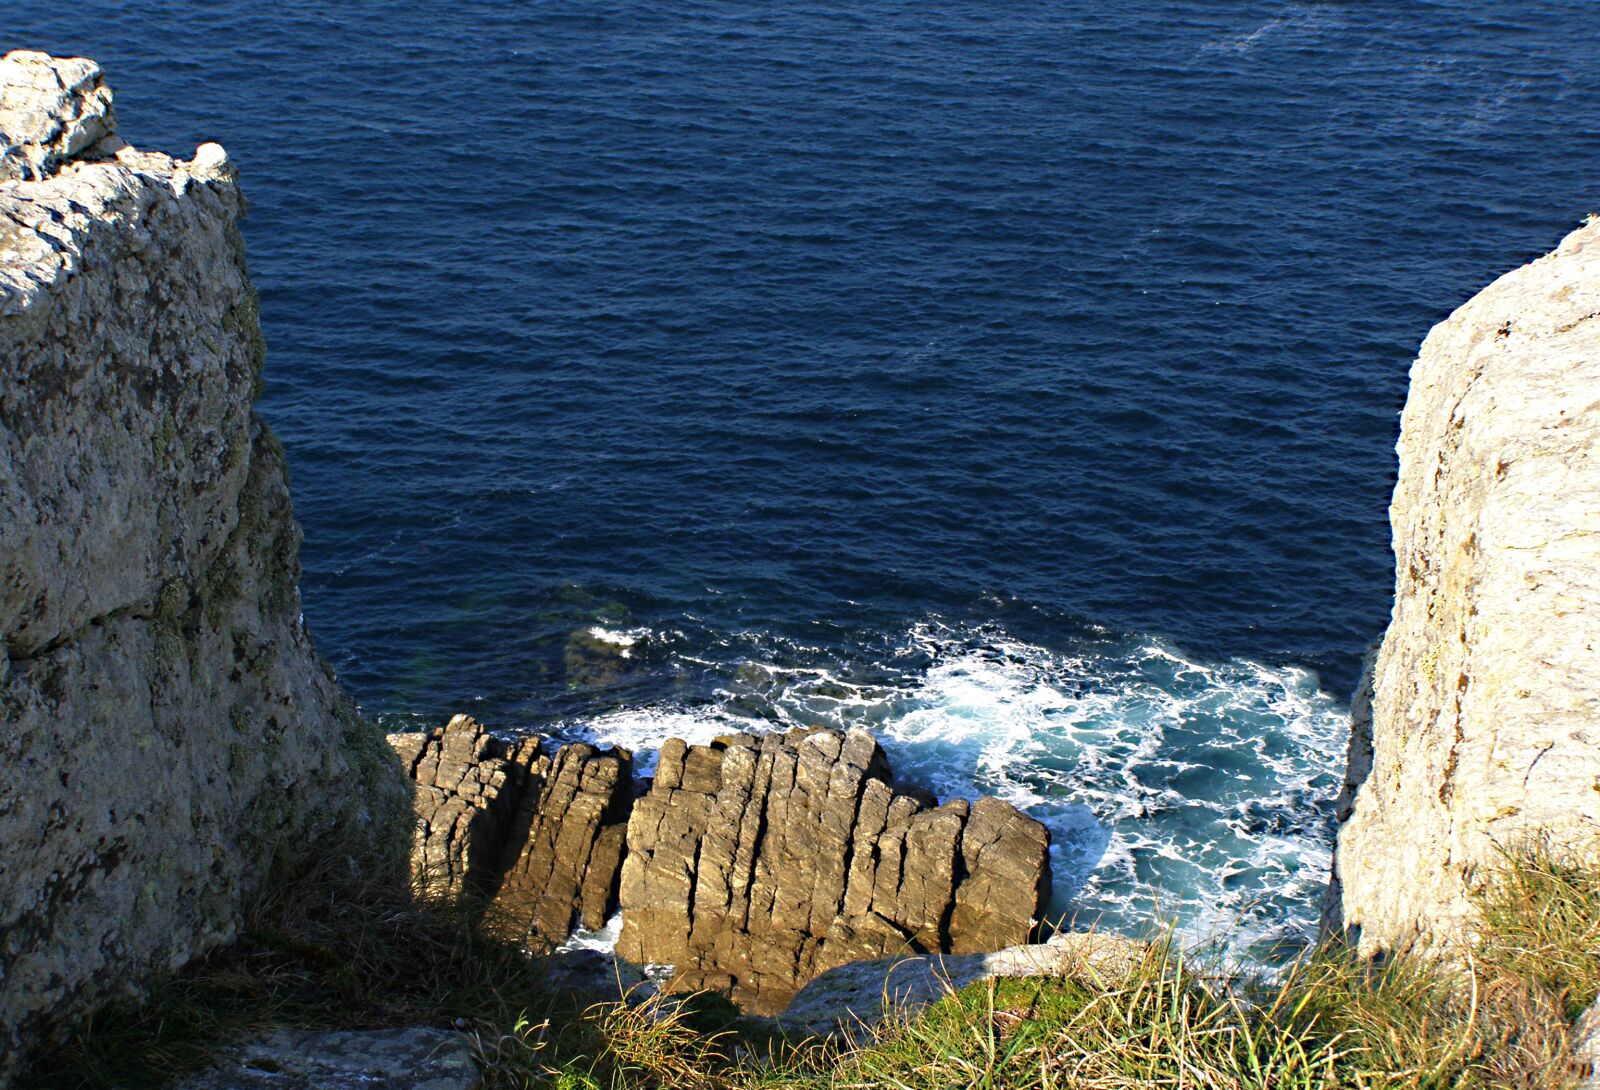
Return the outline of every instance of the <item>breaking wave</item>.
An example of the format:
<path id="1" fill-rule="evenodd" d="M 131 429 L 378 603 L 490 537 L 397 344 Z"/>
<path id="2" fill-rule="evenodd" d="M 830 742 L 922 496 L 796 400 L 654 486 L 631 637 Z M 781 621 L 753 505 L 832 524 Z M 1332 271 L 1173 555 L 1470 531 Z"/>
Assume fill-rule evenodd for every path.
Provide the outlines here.
<path id="1" fill-rule="evenodd" d="M 635 750 L 642 775 L 650 774 L 656 749 L 669 736 L 704 743 L 721 733 L 805 726 L 866 727 L 885 745 L 897 776 L 933 788 L 941 799 L 994 793 L 1050 826 L 1054 844 L 1052 917 L 1132 933 L 1158 922 L 1174 922 L 1188 941 L 1210 941 L 1240 954 L 1267 956 L 1301 946 L 1313 933 L 1329 862 L 1333 804 L 1345 755 L 1346 711 L 1307 670 L 1235 660 L 1208 663 L 1152 638 L 1094 637 L 1073 651 L 1052 650 L 1019 640 L 994 627 L 957 628 L 920 624 L 866 663 L 818 662 L 817 650 L 757 637 L 727 641 L 745 652 L 738 665 L 696 658 L 692 665 L 725 669 L 715 700 L 699 705 L 625 709 L 563 723 L 560 733 Z"/>

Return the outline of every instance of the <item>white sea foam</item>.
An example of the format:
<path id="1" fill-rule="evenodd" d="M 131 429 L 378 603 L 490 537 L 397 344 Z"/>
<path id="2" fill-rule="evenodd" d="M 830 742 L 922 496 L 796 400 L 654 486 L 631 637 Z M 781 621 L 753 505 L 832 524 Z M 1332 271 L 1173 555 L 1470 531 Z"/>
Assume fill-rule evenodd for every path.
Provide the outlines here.
<path id="1" fill-rule="evenodd" d="M 612 915 L 599 930 L 590 930 L 580 927 L 573 931 L 566 941 L 555 949 L 557 954 L 579 951 L 595 951 L 605 953 L 614 950 L 622 929 L 622 914 L 618 912 Z"/>
<path id="2" fill-rule="evenodd" d="M 601 626 L 593 626 L 588 631 L 590 636 L 599 641 L 620 648 L 620 658 L 631 658 L 633 648 L 643 638 L 651 634 L 648 628 L 639 628 L 624 630 L 607 629 Z"/>
<path id="3" fill-rule="evenodd" d="M 995 629 L 957 630 L 930 623 L 913 629 L 885 660 L 860 670 L 792 666 L 780 660 L 747 662 L 717 704 L 618 711 L 570 725 L 568 734 L 634 749 L 643 776 L 653 771 L 655 750 L 670 736 L 701 744 L 720 734 L 801 725 L 866 726 L 879 737 L 898 776 L 931 787 L 941 798 L 998 794 L 1046 823 L 1053 830 L 1054 913 L 1131 931 L 1147 926 L 1153 910 L 1178 922 L 1188 938 L 1219 940 L 1237 949 L 1309 936 L 1327 873 L 1330 814 L 1346 738 L 1346 713 L 1307 670 L 1241 661 L 1205 662 L 1156 640 L 1100 641 L 1073 655 L 1030 645 Z"/>
<path id="4" fill-rule="evenodd" d="M 1295 9 L 1268 20 L 1244 34 L 1232 35 L 1201 45 L 1201 53 L 1227 52 L 1237 54 L 1249 54 L 1264 43 L 1282 37 L 1315 38 L 1329 29 L 1344 25 L 1344 17 L 1323 7 Z"/>
<path id="5" fill-rule="evenodd" d="M 747 721 L 728 715 L 716 706 L 702 709 L 684 710 L 649 708 L 619 711 L 592 718 L 571 726 L 561 733 L 599 745 L 618 746 L 632 751 L 635 759 L 635 775 L 642 777 L 653 776 L 660 746 L 669 738 L 680 738 L 691 744 L 707 744 L 717 736 L 747 728 Z"/>

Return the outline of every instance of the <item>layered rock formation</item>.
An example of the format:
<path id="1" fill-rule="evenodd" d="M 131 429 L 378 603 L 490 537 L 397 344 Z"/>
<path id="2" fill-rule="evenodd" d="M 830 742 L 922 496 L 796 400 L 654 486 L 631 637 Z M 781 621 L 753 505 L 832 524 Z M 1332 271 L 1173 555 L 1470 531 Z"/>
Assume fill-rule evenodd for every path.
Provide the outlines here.
<path id="1" fill-rule="evenodd" d="M 384 813 L 402 814 L 405 787 L 387 747 L 353 715 L 299 620 L 297 546 L 280 448 L 251 408 L 261 384 L 263 343 L 237 222 L 245 207 L 225 152 L 205 144 L 189 162 L 121 146 L 102 73 L 92 62 L 13 52 L 0 62 L 0 629 L 6 652 L 0 663 L 0 933 L 4 940 L 0 995 L 0 1083 L 41 1029 L 232 937 L 242 904 L 286 850 L 322 852 L 367 841 L 376 852 Z"/>
<path id="2" fill-rule="evenodd" d="M 995 799 L 932 806 L 926 797 L 893 790 L 884 755 L 870 735 L 855 731 L 726 737 L 710 747 L 664 744 L 652 789 L 636 803 L 629 825 L 620 899 L 624 924 L 617 952 L 631 961 L 674 965 L 673 988 L 726 990 L 742 1008 L 776 1014 L 808 979 L 846 962 L 898 953 L 992 950 L 1027 940 L 1048 888 L 1048 835 L 1042 826 Z"/>
<path id="3" fill-rule="evenodd" d="M 434 897 L 487 896 L 498 881 L 502 855 L 538 757 L 538 740 L 516 747 L 497 739 L 469 716 L 457 715 L 443 728 L 427 733 L 397 733 L 387 737 L 415 785 L 413 801 L 416 824 L 412 841 L 411 872 L 422 893 Z"/>
<path id="4" fill-rule="evenodd" d="M 636 964 L 672 964 L 671 989 L 727 991 L 746 1010 L 775 1014 L 809 979 L 848 962 L 899 954 L 988 952 L 1029 940 L 1049 892 L 1048 835 L 1043 826 L 995 798 L 935 804 L 928 795 L 893 788 L 885 755 L 865 731 L 726 736 L 707 747 L 668 740 L 648 790 L 635 800 L 629 754 L 574 743 L 545 752 L 537 742 L 499 742 L 466 716 L 429 735 L 390 736 L 419 783 L 414 867 L 437 892 L 478 891 L 497 926 L 535 949 L 547 949 L 567 938 L 575 924 L 597 929 L 617 906 L 624 915 L 617 953 Z M 497 874 L 489 875 L 486 860 L 498 857 Z"/>
<path id="5" fill-rule="evenodd" d="M 1593 222 L 1565 238 L 1554 252 L 1502 277 L 1432 330 L 1413 368 L 1399 446 L 1399 478 L 1390 510 L 1398 574 L 1392 621 L 1358 705 L 1370 702 L 1370 720 L 1360 716 L 1351 748 L 1351 811 L 1338 839 L 1331 922 L 1353 934 L 1367 953 L 1423 942 L 1445 946 L 1471 931 L 1471 892 L 1499 862 L 1501 850 L 1535 834 L 1590 844 L 1600 832 L 1600 223 Z"/>
<path id="6" fill-rule="evenodd" d="M 563 942 L 577 925 L 597 930 L 614 909 L 627 814 L 633 791 L 631 757 L 624 751 L 601 752 L 582 743 L 559 746 L 550 753 L 537 737 L 511 742 L 496 738 L 469 716 L 457 715 L 443 728 L 424 734 L 394 734 L 388 738 L 416 783 L 412 870 L 420 887 L 431 896 L 467 896 L 486 904 L 496 930 L 539 951 Z"/>
<path id="7" fill-rule="evenodd" d="M 622 749 L 603 753 L 588 745 L 574 742 L 538 758 L 532 787 L 524 795 L 503 858 L 501 883 L 491 906 L 494 922 L 504 932 L 524 939 L 534 948 L 549 948 L 566 940 L 575 925 L 599 930 L 615 909 L 628 814 L 633 795 L 632 757 Z"/>

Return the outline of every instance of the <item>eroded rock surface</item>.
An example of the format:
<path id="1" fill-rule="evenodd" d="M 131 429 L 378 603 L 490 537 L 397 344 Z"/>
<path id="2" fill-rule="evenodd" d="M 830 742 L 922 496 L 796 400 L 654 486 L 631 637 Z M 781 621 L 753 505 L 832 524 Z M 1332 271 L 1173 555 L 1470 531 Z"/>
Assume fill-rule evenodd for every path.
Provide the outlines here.
<path id="1" fill-rule="evenodd" d="M 857 731 L 725 737 L 711 746 L 689 746 L 675 739 L 664 744 L 651 790 L 636 802 L 629 824 L 620 898 L 624 923 L 617 953 L 632 962 L 674 965 L 673 989 L 727 991 L 742 1008 L 767 1015 L 782 1010 L 805 981 L 846 962 L 906 953 L 991 950 L 1027 941 L 1048 889 L 1048 834 L 1042 826 L 994 799 L 934 806 L 928 797 L 894 790 L 884 755 L 870 734 Z"/>
<path id="2" fill-rule="evenodd" d="M 426 733 L 398 733 L 387 738 L 416 786 L 413 801 L 416 823 L 412 844 L 412 872 L 417 885 L 428 895 L 447 897 L 487 896 L 498 882 L 505 847 L 539 755 L 537 740 L 515 746 L 497 738 L 470 716 L 458 715 L 442 728 Z"/>
<path id="3" fill-rule="evenodd" d="M 512 742 L 497 738 L 471 717 L 459 714 L 444 727 L 425 734 L 394 734 L 388 739 L 417 784 L 412 862 L 414 877 L 428 893 L 453 897 L 466 894 L 487 902 L 495 930 L 541 951 L 563 942 L 577 924 L 598 929 L 614 909 L 626 820 L 633 789 L 631 756 L 624 750 L 601 751 L 581 743 L 552 746 L 533 736 Z"/>
<path id="4" fill-rule="evenodd" d="M 1048 893 L 1048 835 L 1043 826 L 996 799 L 936 804 L 927 794 L 893 788 L 883 751 L 866 731 L 727 736 L 708 747 L 668 740 L 648 791 L 636 799 L 630 754 L 586 745 L 499 740 L 467 716 L 457 716 L 442 730 L 389 737 L 418 784 L 413 868 L 433 892 L 489 897 L 488 918 L 500 932 L 539 951 L 565 942 L 576 925 L 598 930 L 620 905 L 624 919 L 617 952 L 626 962 L 674 965 L 672 989 L 723 991 L 754 1013 L 776 1013 L 810 978 L 845 963 L 900 954 L 985 952 L 1027 942 Z"/>
<path id="5" fill-rule="evenodd" d="M 857 962 L 834 968 L 805 984 L 775 1022 L 793 1037 L 826 1036 L 874 1025 L 887 1015 L 908 1016 L 975 982 L 995 978 L 1070 978 L 1108 990 L 1124 986 L 1138 971 L 1150 951 L 1147 944 L 1109 933 L 1059 933 L 1046 942 L 1008 947 L 994 952 L 947 956 L 921 955 Z"/>
<path id="6" fill-rule="evenodd" d="M 627 820 L 633 794 L 631 754 L 621 750 L 603 752 L 583 743 L 572 743 L 540 758 L 536 770 L 537 784 L 524 795 L 503 861 L 503 878 L 490 910 L 497 926 L 535 949 L 547 949 L 563 942 L 577 925 L 597 931 L 615 908 Z"/>
<path id="7" fill-rule="evenodd" d="M 111 91 L 99 66 L 86 58 L 56 58 L 38 51 L 16 50 L 0 59 L 0 180 L 45 178 L 74 158 L 106 157 L 118 149 Z"/>
<path id="8" fill-rule="evenodd" d="M 1370 734 L 1359 721 L 1352 743 L 1351 784 L 1355 804 L 1338 838 L 1332 922 L 1354 934 L 1365 953 L 1422 943 L 1445 947 L 1471 932 L 1471 891 L 1499 864 L 1501 849 L 1542 831 L 1559 840 L 1591 841 L 1600 825 L 1600 320 L 1600 222 L 1565 237 L 1556 251 L 1502 277 L 1433 329 L 1413 367 L 1399 445 L 1399 477 L 1390 511 L 1397 571 L 1394 613 L 1370 678 Z"/>
<path id="9" fill-rule="evenodd" d="M 117 145 L 109 92 L 93 62 L 12 53 L 0 62 L 0 412 L 0 755 L 0 1084 L 47 1025 L 69 1019 L 233 937 L 242 905 L 285 853 L 344 851 L 366 839 L 377 857 L 387 820 L 404 815 L 404 781 L 380 736 L 356 718 L 300 622 L 297 545 L 281 449 L 253 411 L 265 352 L 238 224 L 244 203 L 224 151 L 208 144 L 189 162 Z"/>

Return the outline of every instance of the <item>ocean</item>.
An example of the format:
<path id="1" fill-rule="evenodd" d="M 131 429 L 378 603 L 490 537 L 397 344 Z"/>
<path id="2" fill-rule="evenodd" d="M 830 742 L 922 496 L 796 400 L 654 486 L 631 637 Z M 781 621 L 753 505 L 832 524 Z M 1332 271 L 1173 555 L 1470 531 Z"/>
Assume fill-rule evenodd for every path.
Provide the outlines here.
<path id="1" fill-rule="evenodd" d="M 1600 21 L 1589 3 L 900 3 L 600 3 L 8 0 L 0 44 L 96 57 L 109 71 L 124 137 L 179 154 L 218 139 L 238 163 L 252 208 L 245 229 L 270 351 L 263 414 L 286 444 L 304 540 L 304 612 L 321 648 L 368 713 L 399 729 L 467 711 L 499 730 L 534 729 L 650 750 L 664 738 L 799 724 L 864 724 L 884 740 L 899 774 L 948 795 L 1002 794 L 1052 826 L 1057 916 L 1134 932 L 1160 919 L 1248 954 L 1290 950 L 1310 936 L 1326 871 L 1350 693 L 1364 648 L 1383 631 L 1393 585 L 1386 512 L 1408 365 L 1427 328 L 1497 275 L 1547 250 L 1600 201 Z"/>

